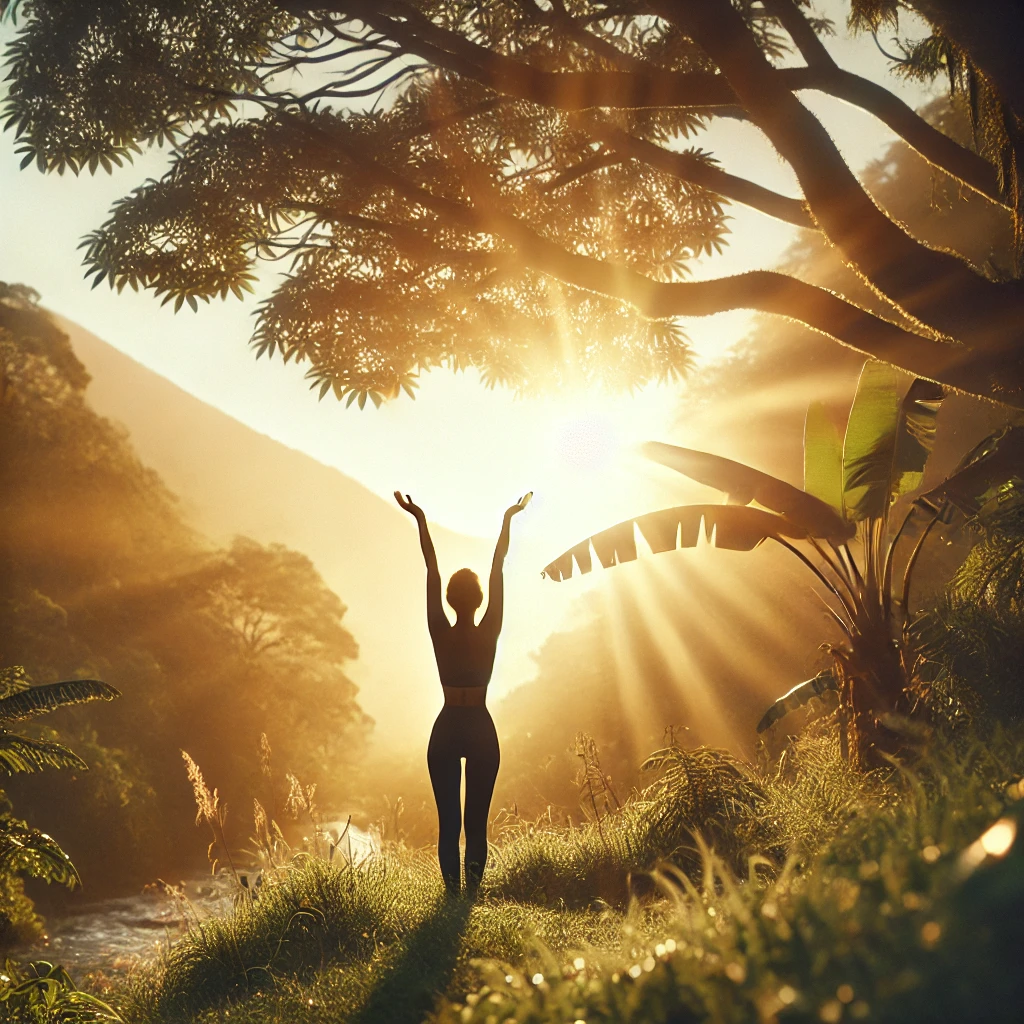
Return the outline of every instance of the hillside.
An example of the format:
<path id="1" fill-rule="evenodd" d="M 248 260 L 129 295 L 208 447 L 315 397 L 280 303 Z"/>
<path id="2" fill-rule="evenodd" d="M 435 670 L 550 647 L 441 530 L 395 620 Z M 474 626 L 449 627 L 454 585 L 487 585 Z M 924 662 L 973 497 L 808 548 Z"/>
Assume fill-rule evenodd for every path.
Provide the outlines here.
<path id="1" fill-rule="evenodd" d="M 424 615 L 420 581 L 421 563 L 415 532 L 405 513 L 345 475 L 256 431 L 197 399 L 72 322 L 57 318 L 92 377 L 87 396 L 96 412 L 124 425 L 143 463 L 155 469 L 181 501 L 186 518 L 216 543 L 225 543 L 238 533 L 266 543 L 282 543 L 309 556 L 323 577 L 348 606 L 346 624 L 360 643 L 360 654 L 350 671 L 360 688 L 359 703 L 375 720 L 377 737 L 417 740 L 427 732 L 439 699 Z M 485 567 L 490 557 L 490 544 L 436 527 L 431 529 L 442 565 Z"/>

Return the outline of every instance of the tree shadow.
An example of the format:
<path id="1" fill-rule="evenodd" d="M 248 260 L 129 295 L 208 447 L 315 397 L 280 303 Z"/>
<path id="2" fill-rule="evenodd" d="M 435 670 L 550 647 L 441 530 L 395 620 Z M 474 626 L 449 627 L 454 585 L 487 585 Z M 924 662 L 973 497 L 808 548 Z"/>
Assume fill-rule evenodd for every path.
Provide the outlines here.
<path id="1" fill-rule="evenodd" d="M 432 1009 L 438 997 L 445 992 L 452 978 L 473 902 L 464 898 L 441 900 L 420 924 L 407 937 L 394 961 L 386 965 L 362 1007 L 351 1019 L 351 1024 L 379 1024 L 382 1020 L 392 1024 L 419 1024 Z"/>

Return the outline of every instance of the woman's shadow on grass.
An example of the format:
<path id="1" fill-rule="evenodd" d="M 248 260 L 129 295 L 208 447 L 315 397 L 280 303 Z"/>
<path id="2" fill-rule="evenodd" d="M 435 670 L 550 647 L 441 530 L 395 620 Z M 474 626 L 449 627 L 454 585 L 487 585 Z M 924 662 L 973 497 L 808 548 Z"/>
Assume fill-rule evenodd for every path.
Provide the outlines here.
<path id="1" fill-rule="evenodd" d="M 419 1024 L 433 1008 L 437 998 L 445 992 L 452 978 L 473 904 L 471 898 L 441 900 L 411 932 L 397 950 L 394 958 L 381 965 L 381 972 L 363 1006 L 351 1019 L 351 1024 Z"/>

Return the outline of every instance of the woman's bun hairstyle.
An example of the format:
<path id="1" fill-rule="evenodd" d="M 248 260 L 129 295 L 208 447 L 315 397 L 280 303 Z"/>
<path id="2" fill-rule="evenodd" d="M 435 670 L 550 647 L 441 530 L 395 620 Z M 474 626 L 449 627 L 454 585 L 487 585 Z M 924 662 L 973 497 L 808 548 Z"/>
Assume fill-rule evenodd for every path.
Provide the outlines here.
<path id="1" fill-rule="evenodd" d="M 454 572 L 448 583 L 446 591 L 446 598 L 449 604 L 457 613 L 462 612 L 475 611 L 482 604 L 483 594 L 479 579 L 476 573 L 468 568 L 463 568 Z"/>

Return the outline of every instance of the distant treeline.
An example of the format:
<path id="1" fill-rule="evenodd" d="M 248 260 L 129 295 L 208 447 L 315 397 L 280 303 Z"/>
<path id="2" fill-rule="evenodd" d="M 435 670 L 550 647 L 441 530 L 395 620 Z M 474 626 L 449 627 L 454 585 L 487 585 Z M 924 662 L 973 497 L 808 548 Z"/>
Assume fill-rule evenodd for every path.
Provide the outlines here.
<path id="1" fill-rule="evenodd" d="M 341 807 L 352 797 L 355 771 L 372 723 L 360 708 L 345 666 L 358 655 L 357 642 L 343 624 L 345 605 L 325 584 L 308 558 L 287 548 L 238 537 L 229 548 L 219 550 L 188 526 L 173 496 L 154 472 L 140 463 L 124 430 L 95 414 L 85 398 L 89 376 L 30 288 L 0 284 L 0 665 L 24 665 L 36 684 L 80 676 L 103 679 L 124 692 L 122 701 L 67 710 L 45 720 L 91 765 L 87 773 L 46 773 L 9 785 L 20 812 L 60 838 L 93 895 L 179 871 L 204 860 L 205 838 L 194 826 L 195 808 L 179 750 L 187 749 L 232 808 L 227 827 L 241 845 L 249 833 L 253 795 L 271 809 L 284 805 L 289 773 L 317 786 L 320 805 Z M 270 780 L 260 766 L 260 738 L 265 732 L 271 753 Z"/>

